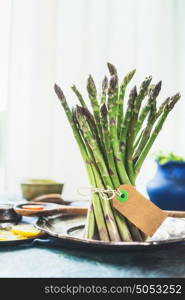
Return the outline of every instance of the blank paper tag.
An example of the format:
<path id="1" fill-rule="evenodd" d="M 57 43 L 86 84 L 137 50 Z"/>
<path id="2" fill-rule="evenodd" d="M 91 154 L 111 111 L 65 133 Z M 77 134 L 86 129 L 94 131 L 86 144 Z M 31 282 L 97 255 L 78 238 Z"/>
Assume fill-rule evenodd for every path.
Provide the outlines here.
<path id="1" fill-rule="evenodd" d="M 123 215 L 137 227 L 147 235 L 152 236 L 158 228 L 167 217 L 167 213 L 162 210 L 151 202 L 151 201 L 146 198 L 140 193 L 138 192 L 134 186 L 127 184 L 119 186 L 119 190 L 121 191 L 122 196 L 116 195 L 113 199 L 113 206 Z"/>

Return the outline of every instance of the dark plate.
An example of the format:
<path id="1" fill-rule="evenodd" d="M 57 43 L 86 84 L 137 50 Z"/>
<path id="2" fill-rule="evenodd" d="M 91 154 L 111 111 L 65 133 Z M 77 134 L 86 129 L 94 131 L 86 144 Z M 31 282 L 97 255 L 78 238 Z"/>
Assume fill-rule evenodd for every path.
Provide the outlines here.
<path id="1" fill-rule="evenodd" d="M 20 245 L 31 244 L 35 238 L 25 238 L 27 239 L 14 240 L 0 241 L 0 247 L 3 246 L 16 246 Z"/>
<path id="2" fill-rule="evenodd" d="M 0 247 L 3 246 L 11 246 L 26 245 L 30 244 L 31 245 L 35 238 L 36 237 L 31 237 L 33 238 L 27 238 L 18 240 L 14 239 L 16 240 L 0 240 Z M 9 223 L 13 225 L 22 224 L 34 224 L 36 220 L 35 218 L 31 218 L 23 217 L 21 220 L 21 222 L 6 222 Z M 45 234 L 44 233 L 43 235 L 38 238 L 41 238 L 45 236 Z M 1 222 L 0 225 L 3 223 L 4 225 L 5 223 L 5 222 Z"/>
<path id="3" fill-rule="evenodd" d="M 83 238 L 85 220 L 85 216 L 73 216 L 75 215 L 61 216 L 41 218 L 36 222 L 36 227 L 48 234 L 51 238 L 55 245 L 63 247 L 83 249 L 82 248 L 90 249 L 94 249 L 116 251 L 130 251 L 147 250 L 168 247 L 181 243 L 185 242 L 185 219 L 168 218 L 164 223 L 158 230 L 152 239 L 148 241 L 144 242 L 106 242 L 95 240 L 90 240 Z M 172 233 L 170 231 L 171 227 L 173 228 Z M 176 228 L 176 232 L 174 232 L 174 228 Z M 176 227 L 171 226 L 175 224 Z"/>

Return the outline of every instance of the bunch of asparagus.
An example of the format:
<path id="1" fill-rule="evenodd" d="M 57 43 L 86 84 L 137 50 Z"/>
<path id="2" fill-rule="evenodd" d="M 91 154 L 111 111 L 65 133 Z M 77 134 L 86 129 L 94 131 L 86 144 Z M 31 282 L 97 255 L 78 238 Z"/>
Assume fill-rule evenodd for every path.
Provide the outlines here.
<path id="1" fill-rule="evenodd" d="M 90 185 L 97 188 L 106 188 L 118 189 L 121 184 L 130 184 L 135 185 L 136 178 L 145 159 L 164 123 L 168 115 L 180 97 L 180 93 L 168 98 L 157 109 L 156 100 L 161 89 L 161 81 L 154 85 L 151 84 L 152 76 L 145 78 L 138 90 L 135 85 L 130 92 L 125 106 L 125 94 L 127 86 L 137 70 L 133 70 L 126 75 L 119 86 L 116 67 L 109 63 L 107 63 L 110 74 L 110 79 L 108 80 L 107 76 L 103 79 L 100 98 L 98 97 L 96 87 L 92 76 L 89 76 L 87 83 L 87 91 L 92 110 L 89 110 L 83 97 L 75 85 L 71 87 L 78 99 L 80 104 L 71 110 L 62 91 L 59 86 L 55 84 L 55 91 L 64 109 L 86 166 L 87 172 L 89 177 Z M 98 239 L 104 241 L 142 241 L 146 239 L 146 235 L 114 209 L 110 200 L 103 198 L 97 193 L 93 193 L 90 207 L 88 211 L 85 237 L 89 239 Z"/>

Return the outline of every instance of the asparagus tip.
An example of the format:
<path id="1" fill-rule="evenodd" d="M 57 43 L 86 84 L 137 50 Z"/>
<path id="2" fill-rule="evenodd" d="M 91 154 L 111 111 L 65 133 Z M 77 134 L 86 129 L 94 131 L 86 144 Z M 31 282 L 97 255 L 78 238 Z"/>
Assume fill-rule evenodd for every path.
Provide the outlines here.
<path id="1" fill-rule="evenodd" d="M 176 94 L 170 98 L 169 102 L 167 103 L 166 108 L 168 111 L 172 110 L 176 103 L 177 103 L 181 96 L 180 93 L 178 93 Z"/>
<path id="2" fill-rule="evenodd" d="M 117 71 L 116 67 L 112 64 L 108 62 L 107 61 L 107 66 L 112 77 L 112 75 L 117 75 Z"/>
<path id="3" fill-rule="evenodd" d="M 152 80 L 152 76 L 147 76 L 149 77 L 146 77 L 144 81 L 143 81 L 141 85 L 141 89 L 145 89 L 148 88 L 148 87 L 150 84 Z"/>
<path id="4" fill-rule="evenodd" d="M 136 85 L 131 89 L 130 94 L 131 99 L 132 98 L 136 98 L 137 96 L 137 89 Z"/>
<path id="5" fill-rule="evenodd" d="M 114 94 L 115 89 L 118 83 L 118 78 L 116 74 L 115 74 L 111 76 L 109 84 L 108 94 L 110 95 Z"/>
<path id="6" fill-rule="evenodd" d="M 63 92 L 59 86 L 58 86 L 55 82 L 54 87 L 55 92 L 60 100 L 61 101 L 65 99 L 64 93 Z"/>
<path id="7" fill-rule="evenodd" d="M 156 98 L 158 96 L 161 89 L 162 83 L 162 81 L 159 81 L 158 83 L 151 88 L 150 92 L 149 92 L 151 97 L 154 98 Z"/>
<path id="8" fill-rule="evenodd" d="M 107 89 L 108 85 L 108 80 L 107 76 L 105 76 L 102 82 L 102 90 L 105 91 Z"/>
<path id="9" fill-rule="evenodd" d="M 133 69 L 130 73 L 131 77 L 133 77 L 136 72 L 136 69 Z"/>
<path id="10" fill-rule="evenodd" d="M 104 117 L 106 117 L 108 113 L 108 111 L 105 103 L 103 103 L 100 108 L 101 115 Z"/>
<path id="11" fill-rule="evenodd" d="M 96 88 L 95 83 L 92 76 L 90 74 L 87 81 L 87 90 L 90 96 L 94 98 L 96 98 L 97 94 L 97 92 Z"/>
<path id="12" fill-rule="evenodd" d="M 156 85 L 154 89 L 155 89 L 155 93 L 158 95 L 161 89 L 162 85 L 162 81 L 159 81 Z"/>

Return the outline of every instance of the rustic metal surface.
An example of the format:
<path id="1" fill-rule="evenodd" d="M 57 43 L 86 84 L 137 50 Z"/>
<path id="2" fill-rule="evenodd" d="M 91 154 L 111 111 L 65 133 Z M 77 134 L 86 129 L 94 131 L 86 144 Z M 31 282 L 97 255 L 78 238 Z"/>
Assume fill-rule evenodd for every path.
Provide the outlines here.
<path id="1" fill-rule="evenodd" d="M 47 218 L 41 218 L 37 221 L 36 226 L 51 236 L 56 244 L 66 247 L 77 248 L 81 249 L 82 248 L 97 248 L 101 250 L 126 251 L 130 250 L 134 251 L 139 250 L 148 250 L 156 248 L 169 247 L 181 243 L 185 242 L 185 219 L 180 219 L 168 217 L 156 232 L 152 238 L 150 238 L 145 242 L 104 242 L 96 240 L 92 240 L 84 239 L 83 235 L 84 231 L 85 217 L 83 216 L 69 216 L 59 216 Z"/>

